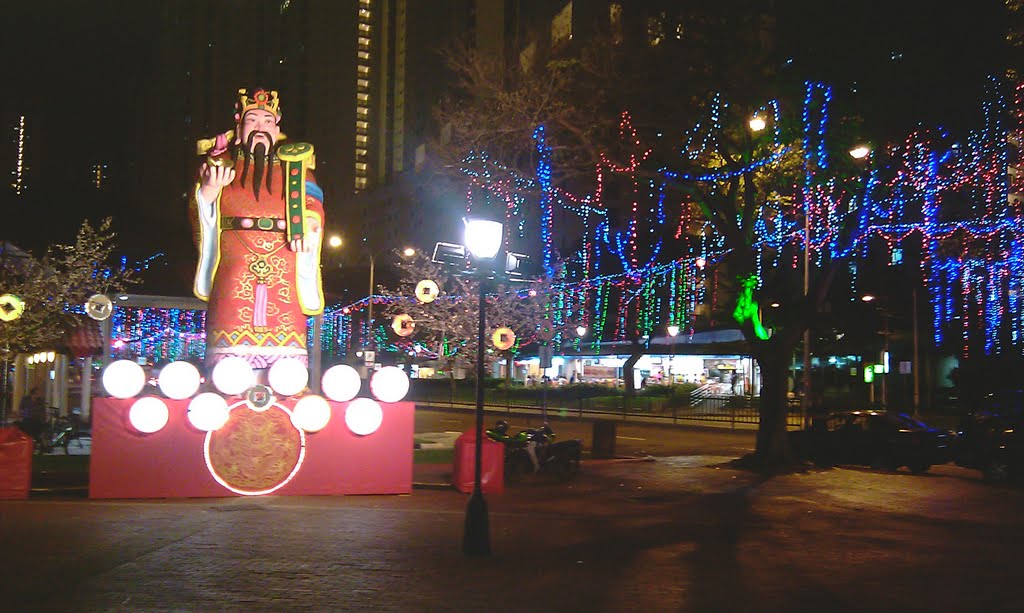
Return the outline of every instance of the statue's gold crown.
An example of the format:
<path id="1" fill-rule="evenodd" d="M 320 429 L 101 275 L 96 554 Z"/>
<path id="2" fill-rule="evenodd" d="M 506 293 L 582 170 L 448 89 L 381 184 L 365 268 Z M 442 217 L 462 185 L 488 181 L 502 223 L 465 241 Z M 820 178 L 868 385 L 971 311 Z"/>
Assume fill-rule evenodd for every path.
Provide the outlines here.
<path id="1" fill-rule="evenodd" d="M 280 118 L 281 114 L 279 106 L 279 99 L 277 91 L 269 91 L 261 89 L 255 91 L 251 98 L 247 94 L 247 89 L 238 89 L 239 100 L 236 105 L 237 117 L 240 120 L 249 110 L 258 109 L 268 111 Z"/>

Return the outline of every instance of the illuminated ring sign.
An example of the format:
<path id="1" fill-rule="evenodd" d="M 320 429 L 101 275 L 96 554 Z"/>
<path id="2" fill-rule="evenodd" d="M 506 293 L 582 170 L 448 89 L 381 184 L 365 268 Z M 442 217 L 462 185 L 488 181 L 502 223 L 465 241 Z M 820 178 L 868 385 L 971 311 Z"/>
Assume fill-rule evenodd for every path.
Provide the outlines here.
<path id="1" fill-rule="evenodd" d="M 0 320 L 6 322 L 10 322 L 19 318 L 23 313 L 25 308 L 24 303 L 18 296 L 11 294 L 0 295 Z"/>
<path id="2" fill-rule="evenodd" d="M 393 331 L 400 337 L 405 337 L 410 335 L 414 332 L 415 322 L 411 316 L 403 313 L 396 316 L 393 321 L 392 326 Z"/>
<path id="3" fill-rule="evenodd" d="M 516 343 L 516 337 L 514 333 L 510 328 L 503 327 L 495 330 L 492 336 L 492 341 L 495 347 L 500 350 L 508 350 Z"/>
<path id="4" fill-rule="evenodd" d="M 417 300 L 422 303 L 429 303 L 434 301 L 439 294 L 439 288 L 435 281 L 429 279 L 420 281 L 415 288 L 415 295 Z"/>
<path id="5" fill-rule="evenodd" d="M 306 438 L 305 433 L 301 428 L 296 428 L 300 436 L 299 454 L 293 469 L 281 482 L 267 489 L 255 491 L 241 489 L 231 485 L 217 473 L 213 465 L 210 454 L 210 445 L 214 430 L 206 432 L 204 443 L 204 459 L 210 475 L 223 487 L 236 494 L 248 496 L 257 496 L 270 494 L 289 483 L 298 473 L 303 463 L 306 452 Z M 250 410 L 245 401 L 240 401 L 228 407 L 229 414 L 232 410 Z M 292 421 L 294 417 L 292 411 L 280 404 L 275 402 L 273 406 L 283 410 Z"/>

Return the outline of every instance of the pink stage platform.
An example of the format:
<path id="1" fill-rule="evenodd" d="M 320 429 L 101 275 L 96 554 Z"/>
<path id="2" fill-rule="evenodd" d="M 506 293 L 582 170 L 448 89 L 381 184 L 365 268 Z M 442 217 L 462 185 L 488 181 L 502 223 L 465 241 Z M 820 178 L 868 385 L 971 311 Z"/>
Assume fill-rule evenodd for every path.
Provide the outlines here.
<path id="1" fill-rule="evenodd" d="M 281 413 L 275 420 L 263 419 L 238 426 L 233 417 L 227 426 L 211 436 L 193 427 L 187 419 L 188 400 L 164 400 L 169 410 L 169 421 L 163 429 L 151 434 L 141 434 L 129 424 L 128 413 L 135 399 L 94 398 L 92 413 L 92 449 L 89 494 L 91 498 L 164 498 L 219 497 L 255 494 L 271 489 L 271 495 L 408 494 L 412 489 L 413 461 L 414 403 L 380 403 L 384 418 L 378 430 L 363 437 L 350 432 L 344 419 L 347 403 L 331 402 L 331 420 L 319 432 L 299 434 L 286 419 L 286 412 L 276 407 L 269 410 Z M 270 473 L 287 475 L 282 479 L 273 476 L 273 487 L 257 486 L 239 487 L 238 483 L 257 483 Z M 286 434 L 283 440 L 274 438 L 271 426 Z M 291 411 L 295 400 L 284 400 L 278 403 Z M 252 411 L 244 403 L 231 411 Z M 242 399 L 228 398 L 229 407 Z"/>

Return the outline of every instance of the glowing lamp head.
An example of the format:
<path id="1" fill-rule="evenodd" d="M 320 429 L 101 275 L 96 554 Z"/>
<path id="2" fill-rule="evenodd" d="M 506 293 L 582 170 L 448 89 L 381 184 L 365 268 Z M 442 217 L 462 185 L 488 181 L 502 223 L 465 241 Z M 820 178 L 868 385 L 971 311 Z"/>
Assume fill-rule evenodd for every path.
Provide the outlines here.
<path id="1" fill-rule="evenodd" d="M 340 236 L 336 235 L 329 236 L 328 243 L 329 247 L 334 248 L 339 248 L 342 244 L 342 240 Z"/>
<path id="2" fill-rule="evenodd" d="M 271 366 L 268 372 L 268 381 L 272 389 L 282 396 L 296 396 L 305 389 L 308 382 L 309 374 L 304 364 L 295 358 L 286 358 L 275 361 Z"/>
<path id="3" fill-rule="evenodd" d="M 322 377 L 321 386 L 322 391 L 329 399 L 339 402 L 346 402 L 352 399 L 359 393 L 361 386 L 361 380 L 358 372 L 349 365 L 337 365 L 328 369 Z"/>
<path id="4" fill-rule="evenodd" d="M 871 302 L 875 300 L 877 298 L 873 295 L 868 294 L 861 297 L 861 300 L 865 302 Z"/>
<path id="5" fill-rule="evenodd" d="M 240 395 L 256 384 L 255 375 L 249 363 L 241 357 L 229 356 L 216 363 L 212 372 L 213 381 L 217 390 L 226 395 Z"/>
<path id="6" fill-rule="evenodd" d="M 316 432 L 324 428 L 330 420 L 331 414 L 330 404 L 323 398 L 316 395 L 310 395 L 302 398 L 297 402 L 293 410 L 291 420 L 295 427 L 310 433 Z"/>
<path id="7" fill-rule="evenodd" d="M 702 269 L 706 266 L 706 259 L 703 257 L 698 257 L 695 261 L 695 266 L 696 264 L 697 268 Z"/>
<path id="8" fill-rule="evenodd" d="M 752 131 L 757 132 L 764 130 L 766 126 L 766 122 L 764 118 L 756 115 L 749 120 L 749 126 Z"/>
<path id="9" fill-rule="evenodd" d="M 576 332 L 579 337 L 581 337 L 585 336 L 588 330 L 586 326 L 581 325 L 576 327 Z"/>
<path id="10" fill-rule="evenodd" d="M 465 233 L 464 244 L 471 255 L 477 259 L 492 259 L 499 252 L 503 238 L 503 224 L 496 221 L 473 219 L 466 219 L 465 224 Z"/>
<path id="11" fill-rule="evenodd" d="M 122 399 L 134 397 L 144 389 L 146 381 L 146 376 L 141 366 L 132 360 L 117 360 L 109 365 L 104 371 L 102 377 L 103 387 L 111 396 Z"/>
<path id="12" fill-rule="evenodd" d="M 374 433 L 380 426 L 383 420 L 383 410 L 376 401 L 366 398 L 357 398 L 348 405 L 345 412 L 345 421 L 350 431 L 359 436 L 365 436 Z"/>
<path id="13" fill-rule="evenodd" d="M 674 337 L 678 335 L 680 330 L 680 327 L 676 325 L 670 325 L 666 328 L 668 332 L 671 337 Z"/>
<path id="14" fill-rule="evenodd" d="M 169 419 L 169 411 L 165 403 L 159 397 L 146 396 L 135 401 L 129 411 L 129 422 L 139 432 L 145 434 L 151 434 L 159 431 L 165 427 Z"/>
<path id="15" fill-rule="evenodd" d="M 158 380 L 158 385 L 162 393 L 170 399 L 182 399 L 190 397 L 198 390 L 200 383 L 200 374 L 194 365 L 188 362 L 176 361 L 164 367 L 161 371 Z"/>
<path id="16" fill-rule="evenodd" d="M 374 373 L 370 382 L 371 393 L 381 402 L 392 403 L 401 401 L 408 392 L 410 384 L 408 377 L 402 369 L 394 366 L 386 366 Z"/>
<path id="17" fill-rule="evenodd" d="M 229 411 L 226 400 L 221 396 L 211 391 L 197 395 L 188 405 L 188 420 L 195 428 L 201 431 L 214 431 L 224 426 L 229 417 Z"/>
<path id="18" fill-rule="evenodd" d="M 410 247 L 406 247 L 403 251 L 403 255 L 406 257 L 411 257 L 415 255 L 416 251 L 416 250 Z"/>
<path id="19" fill-rule="evenodd" d="M 871 149 L 865 145 L 858 145 L 850 150 L 849 154 L 852 158 L 860 160 L 865 158 L 871 153 Z"/>

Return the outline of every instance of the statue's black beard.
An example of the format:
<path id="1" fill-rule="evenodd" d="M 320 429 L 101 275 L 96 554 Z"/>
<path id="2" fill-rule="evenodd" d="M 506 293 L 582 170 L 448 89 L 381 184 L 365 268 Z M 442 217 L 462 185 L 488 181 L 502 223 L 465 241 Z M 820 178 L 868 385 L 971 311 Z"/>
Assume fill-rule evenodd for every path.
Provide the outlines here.
<path id="1" fill-rule="evenodd" d="M 267 164 L 269 156 L 266 145 L 260 141 L 253 149 L 253 142 L 257 134 L 262 134 L 272 142 L 270 135 L 265 132 L 254 131 L 248 136 L 243 153 L 244 161 L 241 178 L 241 184 L 244 185 L 248 177 L 251 160 L 253 167 L 253 192 L 256 199 L 260 199 L 260 185 L 265 182 L 267 193 L 272 193 L 273 164 Z"/>

